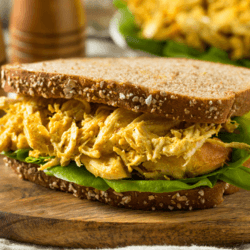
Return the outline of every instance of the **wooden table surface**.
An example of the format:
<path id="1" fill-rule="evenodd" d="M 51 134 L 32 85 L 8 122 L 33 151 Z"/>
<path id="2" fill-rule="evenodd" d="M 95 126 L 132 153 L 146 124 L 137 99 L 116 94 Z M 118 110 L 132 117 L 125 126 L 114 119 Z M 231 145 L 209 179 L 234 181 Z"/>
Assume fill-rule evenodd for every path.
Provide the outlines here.
<path id="1" fill-rule="evenodd" d="M 162 212 L 156 211 L 148 212 L 114 208 L 100 203 L 76 198 L 70 194 L 54 191 L 20 179 L 9 169 L 3 165 L 1 160 L 0 169 L 1 173 L 0 178 L 0 237 L 18 241 L 52 246 L 93 248 L 100 247 L 113 247 L 133 245 L 190 245 L 194 244 L 201 245 L 230 246 L 239 245 L 250 242 L 250 192 L 244 191 L 225 197 L 224 203 L 216 208 L 199 211 L 190 211 Z"/>

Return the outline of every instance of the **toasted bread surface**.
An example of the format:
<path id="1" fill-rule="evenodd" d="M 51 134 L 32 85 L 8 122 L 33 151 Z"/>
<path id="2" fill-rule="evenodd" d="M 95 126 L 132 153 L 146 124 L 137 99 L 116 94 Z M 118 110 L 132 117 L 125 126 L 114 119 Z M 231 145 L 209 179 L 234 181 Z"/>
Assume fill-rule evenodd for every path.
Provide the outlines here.
<path id="1" fill-rule="evenodd" d="M 2 85 L 6 92 L 12 92 L 48 98 L 83 98 L 90 102 L 103 103 L 109 105 L 121 107 L 138 112 L 148 112 L 175 119 L 193 122 L 224 123 L 231 116 L 240 116 L 250 110 L 250 69 L 220 64 L 188 59 L 160 58 L 101 58 L 75 59 L 65 59 L 29 64 L 6 65 L 2 67 L 1 74 Z"/>
<path id="2" fill-rule="evenodd" d="M 211 208 L 216 206 L 223 202 L 223 194 L 227 183 L 222 182 L 218 182 L 213 188 L 205 187 L 196 188 L 191 190 L 184 190 L 176 192 L 164 193 L 137 192 L 137 191 L 124 192 L 118 193 L 111 189 L 111 188 L 106 191 L 101 191 L 91 187 L 85 187 L 56 178 L 57 177 L 48 176 L 42 171 L 38 171 L 38 165 L 25 163 L 5 157 L 4 159 L 5 165 L 11 167 L 22 179 L 27 180 L 51 189 L 72 193 L 76 197 L 83 199 L 93 200 L 102 202 L 112 206 L 143 210 L 189 210 Z"/>
<path id="3" fill-rule="evenodd" d="M 241 190 L 240 189 L 240 188 L 237 187 L 227 183 L 226 186 L 224 194 L 227 195 L 233 194 Z"/>

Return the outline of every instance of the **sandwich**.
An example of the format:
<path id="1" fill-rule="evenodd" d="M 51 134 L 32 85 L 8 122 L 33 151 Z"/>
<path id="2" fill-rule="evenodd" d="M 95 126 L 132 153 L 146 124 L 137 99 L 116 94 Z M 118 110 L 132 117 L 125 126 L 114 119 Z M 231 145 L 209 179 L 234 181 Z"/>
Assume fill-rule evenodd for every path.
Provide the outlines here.
<path id="1" fill-rule="evenodd" d="M 246 20 L 249 20 L 249 2 L 235 1 L 228 0 L 220 1 L 188 1 L 182 0 L 178 1 L 164 0 L 146 0 L 142 1 L 138 0 L 113 0 L 114 5 L 118 8 L 118 13 L 111 26 L 113 31 L 111 34 L 118 45 L 121 45 L 120 39 L 117 38 L 117 28 L 126 42 L 126 44 L 132 48 L 151 53 L 159 56 L 168 57 L 183 57 L 224 63 L 247 67 L 250 68 L 250 42 L 248 34 L 249 30 Z"/>
<path id="2" fill-rule="evenodd" d="M 189 210 L 215 207 L 223 201 L 223 196 L 229 189 L 231 193 L 241 188 L 250 190 L 250 171 L 247 163 L 250 156 L 250 81 L 250 69 L 189 59 L 157 58 L 106 58 L 78 59 L 71 59 L 48 61 L 29 64 L 4 65 L 1 70 L 1 84 L 4 91 L 18 94 L 15 99 L 0 97 L 0 107 L 6 114 L 0 120 L 0 151 L 4 157 L 5 164 L 13 169 L 21 178 L 52 189 L 73 193 L 76 197 L 98 201 L 114 206 L 134 209 L 151 210 Z"/>

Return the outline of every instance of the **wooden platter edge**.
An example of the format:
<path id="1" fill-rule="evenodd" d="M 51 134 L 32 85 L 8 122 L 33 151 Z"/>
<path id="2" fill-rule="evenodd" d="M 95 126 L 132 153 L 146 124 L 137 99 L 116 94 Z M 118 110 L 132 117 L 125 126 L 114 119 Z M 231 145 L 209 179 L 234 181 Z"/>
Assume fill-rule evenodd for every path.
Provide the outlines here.
<path id="1" fill-rule="evenodd" d="M 250 225 L 248 221 L 242 222 L 240 226 L 234 222 L 222 221 L 216 223 L 213 221 L 209 222 L 189 223 L 178 224 L 172 223 L 168 224 L 164 223 L 124 223 L 84 221 L 68 221 L 57 219 L 33 217 L 24 215 L 20 215 L 4 212 L 0 212 L 0 237 L 21 242 L 50 246 L 82 248 L 111 248 L 135 245 L 203 245 L 218 246 L 222 247 L 235 246 L 243 244 L 250 243 Z"/>

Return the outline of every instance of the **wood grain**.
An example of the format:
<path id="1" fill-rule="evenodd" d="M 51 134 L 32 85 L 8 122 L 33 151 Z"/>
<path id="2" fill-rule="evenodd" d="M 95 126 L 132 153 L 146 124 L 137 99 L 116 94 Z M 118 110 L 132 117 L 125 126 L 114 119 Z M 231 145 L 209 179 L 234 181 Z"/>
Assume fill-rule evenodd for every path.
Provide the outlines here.
<path id="1" fill-rule="evenodd" d="M 5 63 L 6 59 L 6 55 L 4 42 L 2 29 L 1 20 L 0 21 L 0 66 Z"/>
<path id="2" fill-rule="evenodd" d="M 77 41 L 86 39 L 85 38 L 85 27 L 82 27 L 82 28 L 74 32 L 67 33 L 63 33 L 58 35 L 49 34 L 51 35 L 36 34 L 30 33 L 20 31 L 13 28 L 10 32 L 11 32 L 11 40 L 16 39 L 17 41 L 21 41 L 24 43 L 26 43 L 34 45 L 41 45 L 44 47 L 48 47 L 62 46 L 74 43 Z"/>
<path id="3" fill-rule="evenodd" d="M 70 194 L 50 190 L 29 182 L 20 180 L 17 175 L 3 165 L 1 160 L 0 169 L 1 173 L 0 178 L 0 237 L 19 241 L 51 246 L 97 248 L 133 245 L 190 245 L 194 244 L 201 245 L 232 246 L 250 242 L 250 192 L 244 191 L 225 197 L 224 203 L 216 208 L 206 210 L 183 212 L 148 212 L 114 208 L 97 202 L 77 199 Z"/>
<path id="4" fill-rule="evenodd" d="M 68 54 L 73 54 L 77 51 L 82 50 L 85 48 L 85 41 L 81 39 L 75 43 L 69 44 L 64 46 L 48 47 L 34 45 L 21 42 L 17 41 L 12 38 L 11 42 L 11 46 L 12 50 L 14 50 L 22 52 L 28 54 L 32 56 L 36 55 L 37 56 L 45 56 L 56 57 L 56 56 L 60 57 L 61 55 Z"/>
<path id="5" fill-rule="evenodd" d="M 11 51 L 11 55 L 10 62 L 13 63 L 15 62 L 20 63 L 28 63 L 42 61 L 46 60 L 50 60 L 54 58 L 54 56 L 35 55 L 24 53 L 18 50 L 15 50 L 13 47 Z M 61 54 L 59 57 L 57 54 L 57 57 L 63 58 L 76 57 L 84 57 L 85 55 L 85 47 L 83 47 L 73 53 L 67 54 L 69 53 L 63 54 Z"/>
<path id="6" fill-rule="evenodd" d="M 1 19 L 0 21 L 0 66 L 6 63 L 6 55 L 4 41 L 2 29 Z M 2 88 L 1 89 L 1 85 L 0 86 L 0 97 L 2 96 L 6 96 L 6 94 Z M 4 111 L 0 110 L 0 116 L 1 118 L 4 114 Z M 0 82 L 1 83 L 1 79 Z"/>
<path id="7" fill-rule="evenodd" d="M 81 0 L 42 0 L 44 1 L 36 0 L 14 0 L 12 5 L 12 9 L 10 21 L 10 30 L 15 29 L 25 32 L 32 33 L 43 34 L 47 35 L 52 34 L 54 35 L 59 34 L 76 31 L 80 29 L 85 26 L 85 13 L 83 5 Z"/>
<path id="8" fill-rule="evenodd" d="M 79 57 L 84 56 L 85 46 L 85 37 L 84 33 L 85 27 L 85 12 L 81 0 L 46 0 L 42 1 L 38 0 L 14 0 L 13 2 L 10 23 L 10 62 L 17 62 L 22 63 L 61 58 L 73 57 L 77 54 Z M 15 55 L 20 53 L 25 54 L 25 56 Z"/>

